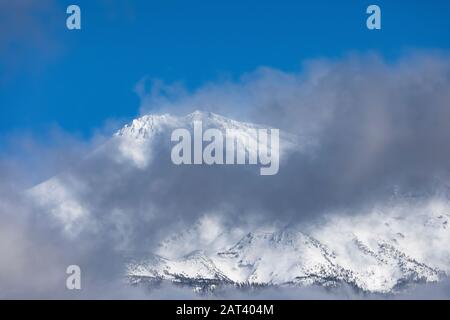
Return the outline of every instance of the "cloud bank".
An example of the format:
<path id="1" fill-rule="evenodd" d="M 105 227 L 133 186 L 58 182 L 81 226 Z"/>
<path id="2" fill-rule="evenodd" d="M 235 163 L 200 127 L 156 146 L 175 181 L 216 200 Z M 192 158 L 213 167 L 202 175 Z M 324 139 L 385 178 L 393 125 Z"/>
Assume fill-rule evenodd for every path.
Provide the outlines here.
<path id="1" fill-rule="evenodd" d="M 109 142 L 77 161 L 58 160 L 74 147 L 73 143 L 57 147 L 38 169 L 47 172 L 70 165 L 57 179 L 58 183 L 62 181 L 71 199 L 75 199 L 81 217 L 71 230 L 64 229 L 48 208 L 31 204 L 20 188 L 12 188 L 15 177 L 28 177 L 36 168 L 12 166 L 7 155 L 2 156 L 0 171 L 5 178 L 0 185 L 0 284 L 2 297 L 140 297 L 141 292 L 131 290 L 122 282 L 123 262 L 127 257 L 148 254 L 157 248 L 157 244 L 169 234 L 193 225 L 206 215 L 217 217 L 227 227 L 245 229 L 277 224 L 282 226 L 313 223 L 331 211 L 341 215 L 357 214 L 365 208 L 387 203 L 394 194 L 427 196 L 447 189 L 450 160 L 448 141 L 450 130 L 450 57 L 445 54 L 425 53 L 404 57 L 389 64 L 379 57 L 371 55 L 355 55 L 335 61 L 309 61 L 300 73 L 290 73 L 268 68 L 261 68 L 234 81 L 209 83 L 191 93 L 179 86 L 168 86 L 156 81 L 147 89 L 148 83 L 141 81 L 136 89 L 142 100 L 141 112 L 184 114 L 200 109 L 247 121 L 269 125 L 314 142 L 308 152 L 293 154 L 281 164 L 279 175 L 266 178 L 244 168 L 174 167 L 170 160 L 170 139 L 163 135 L 153 144 L 151 164 L 143 169 L 117 159 L 119 145 Z M 65 290 L 65 267 L 70 264 L 79 264 L 85 272 L 86 289 L 74 294 Z"/>

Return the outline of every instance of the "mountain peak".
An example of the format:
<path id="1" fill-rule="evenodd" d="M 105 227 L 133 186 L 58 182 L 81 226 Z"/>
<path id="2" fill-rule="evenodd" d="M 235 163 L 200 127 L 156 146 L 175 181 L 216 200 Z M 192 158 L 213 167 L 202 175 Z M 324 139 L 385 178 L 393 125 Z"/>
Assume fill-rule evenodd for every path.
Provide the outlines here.
<path id="1" fill-rule="evenodd" d="M 114 134 L 114 136 L 123 136 L 137 138 L 149 138 L 152 133 L 156 133 L 162 131 L 165 127 L 172 126 L 176 125 L 178 118 L 174 117 L 169 114 L 165 113 L 166 114 L 148 114 L 133 120 L 127 124 L 121 129 Z"/>
<path id="2" fill-rule="evenodd" d="M 239 129 L 244 130 L 252 128 L 259 128 L 260 126 L 250 123 L 237 121 L 211 112 L 197 110 L 183 117 L 179 117 L 173 116 L 167 113 L 161 114 L 148 114 L 135 119 L 126 125 L 114 134 L 114 136 L 125 137 L 129 137 L 137 139 L 146 139 L 150 138 L 155 134 L 160 133 L 168 129 L 172 129 L 184 127 L 191 128 L 194 121 L 202 121 L 204 128 L 216 128 L 221 130 L 230 129 Z"/>
<path id="3" fill-rule="evenodd" d="M 197 109 L 197 110 L 194 111 L 186 116 L 186 118 L 197 118 L 212 117 L 214 114 L 212 112 L 202 111 Z"/>
<path id="4" fill-rule="evenodd" d="M 193 112 L 184 117 L 185 121 L 189 122 L 196 121 L 201 121 L 208 124 L 209 123 L 219 124 L 224 125 L 236 124 L 237 123 L 245 125 L 251 125 L 249 124 L 237 121 L 209 111 L 203 111 L 197 110 Z"/>

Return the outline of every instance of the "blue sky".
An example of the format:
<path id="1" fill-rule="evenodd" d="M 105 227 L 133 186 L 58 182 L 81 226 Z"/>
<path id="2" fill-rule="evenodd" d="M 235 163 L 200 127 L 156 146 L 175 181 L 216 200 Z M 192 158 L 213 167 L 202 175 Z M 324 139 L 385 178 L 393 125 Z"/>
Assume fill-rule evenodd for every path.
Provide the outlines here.
<path id="1" fill-rule="evenodd" d="M 134 89 L 138 81 L 144 78 L 159 79 L 167 83 L 181 82 L 191 91 L 205 83 L 223 78 L 235 78 L 260 66 L 267 66 L 288 71 L 299 71 L 303 60 L 318 58 L 339 58 L 351 52 L 376 51 L 390 61 L 410 50 L 434 49 L 447 50 L 450 45 L 450 2 L 445 0 L 351 1 L 255 1 L 251 0 L 205 1 L 196 0 L 132 1 L 84 1 L 80 0 L 62 1 L 35 1 L 22 9 L 1 0 L 0 24 L 0 94 L 0 140 L 12 133 L 25 130 L 37 135 L 55 125 L 68 132 L 88 138 L 96 128 L 102 127 L 108 119 L 128 120 L 139 114 L 139 99 Z M 70 31 L 65 28 L 66 8 L 70 4 L 79 4 L 82 12 L 82 31 Z M 370 31 L 365 27 L 366 9 L 369 4 L 378 4 L 382 10 L 382 31 Z"/>

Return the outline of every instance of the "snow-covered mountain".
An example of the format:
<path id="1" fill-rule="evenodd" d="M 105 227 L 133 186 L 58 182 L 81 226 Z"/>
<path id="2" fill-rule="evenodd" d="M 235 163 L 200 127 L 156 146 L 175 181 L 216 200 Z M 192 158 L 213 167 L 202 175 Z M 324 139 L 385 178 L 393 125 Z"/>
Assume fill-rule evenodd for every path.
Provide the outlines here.
<path id="1" fill-rule="evenodd" d="M 30 197 L 51 216 L 69 237 L 75 238 L 87 231 L 110 238 L 118 250 L 126 251 L 135 242 L 142 247 L 150 246 L 155 239 L 161 240 L 155 225 L 173 225 L 176 232 L 162 235 L 163 239 L 153 251 L 133 258 L 126 266 L 126 276 L 134 283 L 155 283 L 167 281 L 190 286 L 197 290 L 211 289 L 220 285 L 253 286 L 304 286 L 311 285 L 334 286 L 345 284 L 366 292 L 392 293 L 417 282 L 436 282 L 450 273 L 450 203 L 446 197 L 419 197 L 413 199 L 398 197 L 395 201 L 357 213 L 331 212 L 319 221 L 280 227 L 280 221 L 275 225 L 253 228 L 251 224 L 229 226 L 213 213 L 216 208 L 208 208 L 212 213 L 201 213 L 201 217 L 191 228 L 175 228 L 183 216 L 168 217 L 161 208 L 172 209 L 170 201 L 161 203 L 161 198 L 167 194 L 180 192 L 167 187 L 168 174 L 174 172 L 170 159 L 170 133 L 178 127 L 192 130 L 194 121 L 202 121 L 204 128 L 237 129 L 242 133 L 238 144 L 255 138 L 252 130 L 261 126 L 232 120 L 212 113 L 196 112 L 184 117 L 177 117 L 166 114 L 144 116 L 123 127 L 106 143 L 73 168 L 29 190 Z M 288 155 L 292 152 L 307 152 L 316 144 L 311 140 L 281 132 L 280 153 Z M 171 186 L 181 177 L 178 173 L 170 176 Z M 290 157 L 282 157 L 285 162 Z"/>
<path id="2" fill-rule="evenodd" d="M 75 236 L 87 227 L 96 228 L 95 222 L 92 218 L 95 210 L 102 198 L 106 199 L 111 191 L 121 196 L 125 193 L 132 193 L 125 186 L 132 188 L 139 184 L 151 184 L 149 175 L 160 170 L 160 166 L 176 166 L 171 163 L 170 155 L 171 141 L 171 134 L 175 129 L 183 128 L 193 131 L 194 121 L 200 121 L 204 129 L 214 128 L 222 131 L 233 129 L 240 134 L 235 139 L 243 148 L 236 148 L 237 152 L 248 150 L 248 146 L 257 144 L 253 129 L 269 127 L 234 120 L 209 112 L 196 111 L 183 117 L 177 117 L 169 114 L 153 115 L 146 115 L 136 119 L 119 130 L 105 143 L 80 162 L 77 166 L 50 179 L 32 188 L 29 193 L 34 202 L 48 211 L 63 227 L 68 234 Z M 291 135 L 285 132 L 280 132 L 280 159 L 290 152 L 299 152 L 314 145 L 312 140 Z M 140 189 L 140 196 L 147 198 L 147 194 L 153 187 L 149 185 Z M 98 199 L 91 199 L 88 194 L 98 194 Z M 119 203 L 110 210 L 114 211 L 123 204 Z M 97 201 L 89 204 L 86 198 Z M 254 140 L 253 144 L 247 142 Z"/>
<path id="3" fill-rule="evenodd" d="M 128 266 L 128 275 L 134 283 L 167 280 L 191 286 L 199 290 L 210 289 L 218 285 L 306 285 L 336 286 L 346 284 L 362 291 L 376 293 L 395 293 L 415 283 L 435 282 L 446 276 L 450 270 L 450 230 L 448 226 L 450 217 L 448 204 L 436 211 L 436 203 L 444 204 L 435 199 L 414 209 L 414 214 L 404 216 L 406 208 L 385 208 L 386 212 L 375 212 L 360 216 L 342 217 L 338 215 L 328 217 L 321 225 L 307 226 L 303 232 L 301 227 L 291 227 L 273 232 L 257 231 L 248 233 L 235 243 L 224 245 L 222 250 L 215 248 L 211 251 L 211 244 L 224 235 L 220 232 L 215 239 L 204 242 L 204 250 L 197 249 L 186 255 L 178 258 L 168 259 L 159 256 L 172 249 L 189 238 L 194 244 L 190 229 L 183 234 L 169 238 L 161 244 L 161 250 L 152 259 L 132 262 Z M 193 230 L 198 233 L 197 237 L 203 237 L 197 225 Z"/>

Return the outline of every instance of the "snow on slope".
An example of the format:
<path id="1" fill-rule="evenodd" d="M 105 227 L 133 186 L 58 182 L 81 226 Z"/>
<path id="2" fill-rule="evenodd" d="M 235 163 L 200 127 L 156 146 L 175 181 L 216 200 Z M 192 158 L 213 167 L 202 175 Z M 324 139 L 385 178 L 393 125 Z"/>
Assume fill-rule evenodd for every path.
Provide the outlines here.
<path id="1" fill-rule="evenodd" d="M 93 181 L 106 190 L 112 185 L 120 187 L 123 180 L 130 175 L 131 168 L 141 172 L 155 170 L 154 158 L 163 152 L 165 153 L 164 161 L 170 161 L 170 148 L 173 144 L 170 139 L 171 134 L 174 129 L 185 128 L 192 132 L 194 121 L 201 121 L 204 129 L 213 128 L 221 130 L 234 129 L 240 131 L 235 141 L 245 147 L 237 150 L 246 150 L 249 140 L 257 141 L 253 129 L 269 127 L 237 121 L 209 112 L 196 111 L 184 117 L 176 117 L 168 114 L 156 115 L 146 115 L 134 120 L 115 133 L 112 138 L 81 162 L 79 166 L 52 178 L 31 189 L 28 193 L 33 201 L 50 213 L 58 223 L 62 224 L 67 234 L 74 237 L 90 224 L 90 228 L 96 228 L 91 219 L 92 215 L 89 204 L 83 203 L 82 198 L 85 193 L 94 192 L 101 194 L 101 190 L 89 190 L 92 177 L 86 176 L 79 180 L 80 172 L 82 177 L 84 168 L 98 168 L 98 172 L 104 172 L 101 176 L 106 181 Z M 291 135 L 280 131 L 280 160 L 284 159 L 283 155 L 293 151 L 301 151 L 313 144 L 309 140 Z M 109 169 L 113 167 L 114 172 L 105 172 Z"/>
<path id="2" fill-rule="evenodd" d="M 203 258 L 209 261 L 210 269 L 198 268 L 198 272 L 189 283 L 183 273 L 183 282 L 195 287 L 203 284 L 205 279 L 226 277 L 224 284 L 233 283 L 239 285 L 311 285 L 336 286 L 340 284 L 347 284 L 365 292 L 382 293 L 395 293 L 414 283 L 438 281 L 450 273 L 450 230 L 448 226 L 450 219 L 450 204 L 440 199 L 433 199 L 413 206 L 406 205 L 390 207 L 377 211 L 355 216 L 331 215 L 320 224 L 285 228 L 274 232 L 257 231 L 248 233 L 235 243 L 231 241 L 220 250 L 211 250 L 206 242 L 201 254 Z M 141 275 L 145 275 L 147 279 L 152 278 L 151 274 L 157 270 L 158 278 L 177 282 L 179 279 L 170 266 L 182 263 L 187 258 L 164 259 L 166 268 L 172 270 L 166 273 L 158 266 L 148 262 L 131 264 L 127 274 L 138 283 Z M 164 255 L 164 250 L 170 253 L 171 245 L 177 247 L 180 240 L 185 242 L 186 238 L 183 234 L 180 238 L 172 237 L 164 242 L 163 249 L 159 251 L 159 255 Z M 197 224 L 194 229 L 202 236 Z M 139 274 L 134 270 L 140 270 Z"/>
<path id="3" fill-rule="evenodd" d="M 194 122 L 197 121 L 201 122 L 204 130 L 212 128 L 220 130 L 223 134 L 228 130 L 235 130 L 239 133 L 234 137 L 237 142 L 237 146 L 242 146 L 241 150 L 249 150 L 253 146 L 258 147 L 258 140 L 253 129 L 267 129 L 270 127 L 237 121 L 209 112 L 196 111 L 184 117 L 175 117 L 168 114 L 158 115 L 146 115 L 131 122 L 118 131 L 114 136 L 120 139 L 120 149 L 124 157 L 133 161 L 139 166 L 145 168 L 149 161 L 148 157 L 151 153 L 151 149 L 149 145 L 157 136 L 170 134 L 175 128 L 186 128 L 192 132 Z M 281 159 L 284 153 L 296 149 L 302 149 L 308 145 L 312 145 L 312 141 L 281 132 L 280 143 L 280 151 Z M 260 148 L 266 148 L 266 145 L 259 145 Z"/>
<path id="4" fill-rule="evenodd" d="M 406 199 L 357 215 L 341 213 L 332 213 L 320 223 L 282 228 L 272 226 L 263 230 L 244 227 L 230 229 L 213 216 L 205 216 L 190 229 L 172 235 L 163 241 L 152 257 L 143 257 L 128 264 L 127 275 L 133 282 L 166 280 L 183 283 L 194 287 L 227 284 L 268 285 L 306 285 L 317 284 L 331 286 L 345 283 L 368 292 L 395 292 L 411 283 L 420 282 L 433 282 L 450 273 L 450 206 L 447 199 L 423 197 L 417 200 Z M 170 151 L 170 133 L 177 128 L 192 128 L 194 120 L 202 120 L 204 128 L 240 129 L 242 133 L 241 140 L 254 139 L 250 130 L 261 126 L 239 122 L 210 113 L 195 112 L 185 117 L 176 117 L 169 115 L 150 115 L 134 120 L 116 133 L 108 142 L 80 163 L 80 167 L 57 176 L 29 190 L 30 197 L 56 219 L 68 236 L 75 237 L 83 230 L 90 228 L 96 231 L 98 220 L 91 208 L 104 208 L 102 196 L 114 188 L 116 195 L 129 191 L 120 189 L 124 180 L 130 180 L 150 170 L 158 170 L 153 160 L 157 153 Z M 313 143 L 281 132 L 281 147 L 288 151 L 292 148 L 303 150 Z M 116 220 L 121 217 L 122 203 L 106 203 L 109 212 L 101 212 L 102 219 Z M 93 167 L 100 173 L 93 177 L 82 175 L 84 167 Z M 83 202 L 86 193 L 95 193 L 91 203 Z M 136 199 L 146 198 L 148 189 L 139 189 L 144 194 Z M 145 207 L 143 214 L 152 208 Z M 108 221 L 99 222 L 108 226 Z M 122 232 L 120 224 L 117 231 Z M 163 144 L 167 149 L 159 148 Z"/>

